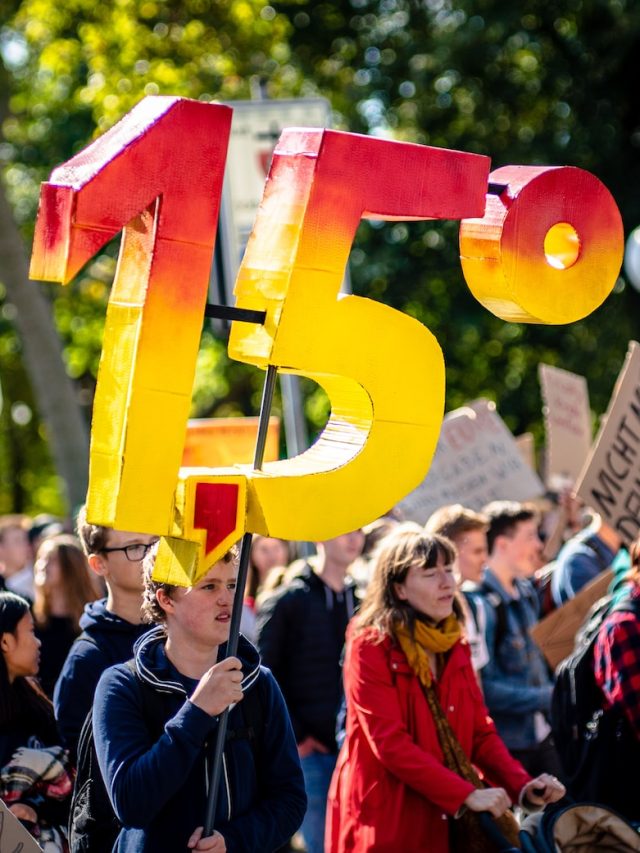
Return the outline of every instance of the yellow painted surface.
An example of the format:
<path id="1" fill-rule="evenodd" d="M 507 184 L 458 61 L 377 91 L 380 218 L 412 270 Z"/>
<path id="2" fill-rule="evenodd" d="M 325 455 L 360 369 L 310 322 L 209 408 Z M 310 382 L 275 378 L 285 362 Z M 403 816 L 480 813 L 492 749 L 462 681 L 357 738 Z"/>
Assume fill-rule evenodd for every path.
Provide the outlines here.
<path id="1" fill-rule="evenodd" d="M 360 526 L 385 512 L 423 480 L 436 447 L 444 408 L 444 361 L 437 340 L 421 323 L 380 303 L 339 292 L 352 243 L 360 220 L 463 219 L 460 242 L 463 271 L 473 293 L 491 312 L 514 322 L 569 323 L 593 311 L 612 289 L 622 259 L 622 227 L 619 212 L 608 191 L 589 173 L 566 167 L 504 167 L 490 177 L 507 186 L 500 196 L 486 195 L 489 161 L 482 156 L 324 130 L 285 130 L 275 151 L 260 210 L 236 281 L 237 306 L 266 311 L 265 326 L 233 322 L 229 344 L 229 356 L 261 368 L 307 376 L 325 388 L 331 402 L 331 417 L 314 446 L 294 459 L 267 462 L 259 473 L 249 465 L 182 467 L 191 393 L 207 292 L 230 120 L 229 108 L 172 98 L 147 98 L 106 135 L 57 170 L 42 188 L 30 275 L 67 282 L 117 231 L 124 230 L 117 272 L 109 301 L 92 428 L 88 517 L 94 523 L 162 536 L 154 577 L 180 586 L 194 583 L 246 531 L 290 539 L 323 540 Z"/>

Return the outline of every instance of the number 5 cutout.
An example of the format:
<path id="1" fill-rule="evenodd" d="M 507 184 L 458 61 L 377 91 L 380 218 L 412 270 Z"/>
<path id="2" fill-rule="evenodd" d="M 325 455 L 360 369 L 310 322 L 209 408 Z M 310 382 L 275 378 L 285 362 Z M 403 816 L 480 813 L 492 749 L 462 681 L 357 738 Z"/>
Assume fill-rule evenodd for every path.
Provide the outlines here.
<path id="1" fill-rule="evenodd" d="M 325 130 L 285 130 L 276 148 L 263 198 L 238 276 L 235 292 L 238 307 L 267 311 L 266 324 L 260 328 L 234 322 L 229 345 L 229 356 L 264 368 L 274 364 L 280 371 L 309 376 L 326 390 L 331 403 L 330 420 L 313 448 L 293 459 L 268 464 L 258 473 L 247 468 L 240 477 L 226 471 L 225 487 L 235 479 L 239 489 L 247 482 L 247 531 L 297 540 L 323 540 L 359 526 L 385 512 L 424 478 L 435 449 L 443 415 L 445 379 L 441 349 L 432 334 L 419 322 L 383 304 L 355 296 L 340 297 L 339 292 L 352 242 L 361 217 L 395 220 L 462 217 L 484 213 L 489 160 L 482 156 Z M 184 520 L 182 539 L 166 542 L 157 556 L 157 576 L 174 581 L 199 575 L 221 555 L 192 520 L 220 503 L 219 477 L 182 469 L 177 515 Z M 198 541 L 192 549 L 183 540 Z"/>
<path id="2" fill-rule="evenodd" d="M 116 276 L 109 299 L 92 425 L 88 503 L 88 516 L 92 522 L 126 530 L 163 534 L 171 529 L 176 481 L 182 455 L 207 292 L 231 118 L 231 108 L 170 97 L 146 98 L 100 139 L 52 173 L 50 181 L 42 186 L 31 265 L 31 277 L 68 282 L 103 245 L 124 228 Z"/>

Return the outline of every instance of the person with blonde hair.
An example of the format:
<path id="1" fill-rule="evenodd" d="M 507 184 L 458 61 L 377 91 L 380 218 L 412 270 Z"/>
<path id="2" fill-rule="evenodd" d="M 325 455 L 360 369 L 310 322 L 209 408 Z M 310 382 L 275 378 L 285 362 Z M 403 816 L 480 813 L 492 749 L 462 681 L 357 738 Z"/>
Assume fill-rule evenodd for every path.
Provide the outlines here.
<path id="1" fill-rule="evenodd" d="M 533 780 L 508 751 L 489 716 L 471 666 L 469 648 L 461 636 L 460 613 L 455 594 L 455 548 L 448 539 L 413 529 L 399 529 L 383 541 L 374 561 L 372 578 L 362 609 L 349 626 L 344 673 L 347 710 L 346 733 L 330 788 L 325 849 L 329 853 L 382 853 L 390 850 L 444 852 L 451 850 L 470 851 L 491 850 L 476 820 L 479 812 L 490 812 L 505 836 L 515 839 L 517 825 L 508 810 L 513 801 L 535 809 L 564 795 L 563 785 L 546 773 Z"/>

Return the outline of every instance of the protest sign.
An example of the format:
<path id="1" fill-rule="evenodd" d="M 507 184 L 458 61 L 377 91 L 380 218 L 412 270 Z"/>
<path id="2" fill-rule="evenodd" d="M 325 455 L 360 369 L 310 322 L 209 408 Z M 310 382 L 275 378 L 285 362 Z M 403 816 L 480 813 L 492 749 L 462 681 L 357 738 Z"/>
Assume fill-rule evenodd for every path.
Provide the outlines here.
<path id="1" fill-rule="evenodd" d="M 42 853 L 42 849 L 33 837 L 19 821 L 9 810 L 2 800 L 0 800 L 0 853 Z"/>
<path id="2" fill-rule="evenodd" d="M 560 368 L 545 364 L 539 364 L 539 373 L 542 395 L 544 403 L 544 414 L 547 443 L 545 482 L 552 491 L 559 492 L 565 487 L 574 485 L 584 465 L 592 444 L 591 418 L 587 383 L 585 378 Z"/>
<path id="3" fill-rule="evenodd" d="M 400 503 L 399 507 L 405 517 L 423 525 L 435 509 L 447 504 L 460 503 L 476 511 L 489 501 L 500 499 L 524 500 L 539 496 L 544 492 L 543 484 L 523 458 L 515 439 L 497 412 L 494 402 L 481 399 L 445 415 L 432 465 L 423 483 Z"/>
<path id="4" fill-rule="evenodd" d="M 534 434 L 527 432 L 515 437 L 515 441 L 519 451 L 524 461 L 532 470 L 536 471 L 535 446 Z"/>
<path id="5" fill-rule="evenodd" d="M 598 512 L 607 523 L 617 531 L 624 543 L 628 545 L 640 533 L 640 472 L 638 467 L 640 446 L 640 344 L 631 340 L 623 368 L 619 376 L 607 411 L 592 450 L 577 483 L 576 492 L 586 503 Z"/>
<path id="6" fill-rule="evenodd" d="M 183 467 L 220 467 L 232 465 L 236 463 L 249 464 L 253 461 L 259 421 L 259 417 L 238 417 L 231 418 L 192 419 L 188 421 L 187 430 L 182 462 Z M 270 417 L 265 448 L 264 461 L 274 461 L 278 460 L 279 442 L 279 418 Z"/>
<path id="7" fill-rule="evenodd" d="M 538 622 L 529 632 L 553 670 L 573 651 L 576 633 L 583 623 L 590 608 L 606 594 L 613 577 L 613 570 L 608 570 L 599 574 L 579 591 L 576 596 Z"/>

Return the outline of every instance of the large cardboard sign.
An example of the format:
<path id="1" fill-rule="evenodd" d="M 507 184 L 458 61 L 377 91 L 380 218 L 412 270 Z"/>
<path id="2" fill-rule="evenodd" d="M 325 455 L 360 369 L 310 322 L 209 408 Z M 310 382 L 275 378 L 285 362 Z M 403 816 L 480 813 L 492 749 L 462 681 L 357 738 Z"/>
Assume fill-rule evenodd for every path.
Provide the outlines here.
<path id="1" fill-rule="evenodd" d="M 586 503 L 602 515 L 603 519 L 618 532 L 625 544 L 630 544 L 640 531 L 640 344 L 631 340 L 624 365 L 616 383 L 611 400 L 591 453 L 585 465 L 576 488 L 577 493 Z"/>
<path id="2" fill-rule="evenodd" d="M 26 829 L 9 810 L 2 800 L 0 800 L 0 853 L 42 853 L 42 849 Z"/>
<path id="3" fill-rule="evenodd" d="M 558 492 L 566 487 L 574 485 L 583 468 L 592 444 L 591 418 L 587 383 L 585 378 L 560 368 L 545 364 L 539 364 L 539 373 L 542 395 L 544 403 L 544 414 L 547 439 L 547 447 L 545 481 L 551 490 Z"/>
<path id="4" fill-rule="evenodd" d="M 339 292 L 359 220 L 461 219 L 460 254 L 464 277 L 475 296 L 489 311 L 510 322 L 570 323 L 587 315 L 603 302 L 616 281 L 622 258 L 624 228 L 611 193 L 591 174 L 571 167 L 509 166 L 490 173 L 487 156 L 328 130 L 288 127 L 279 138 L 234 290 L 237 308 L 264 312 L 263 323 L 232 322 L 228 355 L 263 370 L 307 376 L 328 391 L 332 414 L 314 446 L 298 456 L 253 470 L 240 466 L 204 469 L 180 467 L 207 290 L 231 121 L 229 107 L 163 96 L 144 100 L 116 126 L 53 172 L 41 190 L 30 277 L 67 282 L 118 230 L 124 233 L 107 315 L 93 418 L 87 515 L 92 522 L 119 529 L 153 533 L 162 537 L 154 572 L 155 579 L 188 586 L 204 574 L 244 532 L 304 540 L 324 540 L 369 522 L 413 489 L 425 475 L 437 443 L 444 405 L 445 372 L 441 348 L 431 332 L 411 317 L 375 301 Z M 477 469 L 478 491 L 492 468 L 496 488 L 484 490 L 482 498 L 532 496 L 541 486 L 498 427 L 492 438 L 499 450 Z"/>
<path id="5" fill-rule="evenodd" d="M 435 455 L 430 470 L 422 484 L 399 505 L 404 516 L 423 525 L 435 509 L 447 504 L 462 503 L 469 508 L 478 510 L 491 500 L 506 499 L 521 501 L 537 497 L 545 491 L 539 476 L 525 462 L 515 439 L 497 412 L 494 402 L 481 399 L 448 414 L 444 419 Z"/>
<path id="6" fill-rule="evenodd" d="M 529 432 L 527 432 L 514 437 L 519 451 L 524 461 L 532 470 L 536 471 L 536 465 L 535 442 L 533 434 Z"/>
<path id="7" fill-rule="evenodd" d="M 573 651 L 576 633 L 583 623 L 591 607 L 606 594 L 613 577 L 613 570 L 607 570 L 597 576 L 561 607 L 546 616 L 532 628 L 530 632 L 532 637 L 541 650 L 552 669 L 553 669 Z"/>

